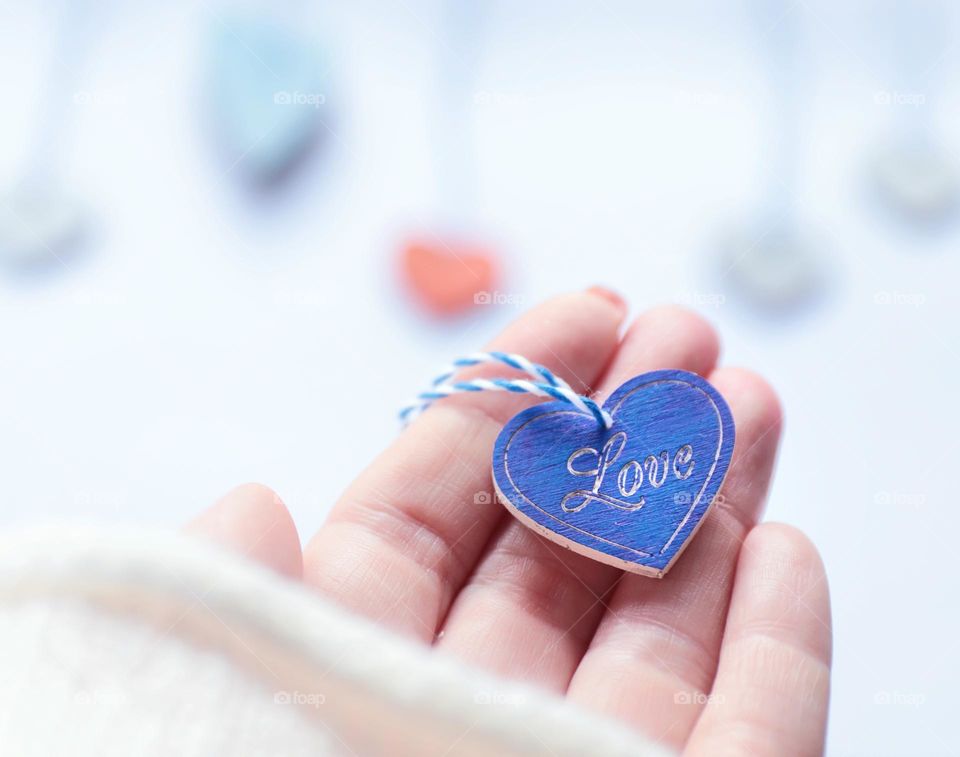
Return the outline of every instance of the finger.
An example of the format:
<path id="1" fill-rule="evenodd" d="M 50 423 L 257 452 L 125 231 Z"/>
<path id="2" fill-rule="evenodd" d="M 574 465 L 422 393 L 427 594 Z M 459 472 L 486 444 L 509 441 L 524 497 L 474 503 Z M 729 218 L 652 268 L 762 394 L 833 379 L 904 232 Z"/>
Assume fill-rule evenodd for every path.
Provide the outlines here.
<path id="1" fill-rule="evenodd" d="M 736 442 L 732 461 L 719 499 L 686 552 L 662 581 L 628 574 L 619 584 L 588 650 L 574 676 L 568 693 L 572 698 L 637 725 L 661 741 L 679 746 L 685 742 L 702 708 L 701 692 L 709 691 L 714 676 L 737 556 L 745 536 L 760 514 L 772 471 L 781 425 L 780 407 L 773 392 L 762 379 L 742 369 L 717 369 L 710 379 L 729 404 L 736 424 Z"/>
<path id="2" fill-rule="evenodd" d="M 301 549 L 296 527 L 287 509 L 275 492 L 260 484 L 245 484 L 234 489 L 184 527 L 185 532 L 198 535 L 222 545 L 291 578 L 300 578 L 302 573 Z"/>
<path id="3" fill-rule="evenodd" d="M 716 681 L 687 749 L 690 755 L 747 754 L 759 756 L 784 754 L 819 755 L 823 753 L 828 707 L 832 642 L 829 593 L 822 561 L 812 543 L 799 530 L 779 524 L 764 524 L 752 530 L 741 552 Z"/>
<path id="4" fill-rule="evenodd" d="M 538 535 L 511 517 L 505 520 L 488 553 L 484 556 L 471 580 L 456 599 L 438 644 L 463 658 L 511 677 L 538 681 L 539 685 L 564 690 L 583 654 L 620 571 L 564 549 Z M 600 393 L 605 397 L 626 380 L 646 371 L 664 368 L 680 368 L 706 374 L 713 368 L 720 348 L 714 330 L 699 317 L 678 307 L 653 309 L 637 319 L 626 334 L 617 354 L 601 384 Z"/>
<path id="5" fill-rule="evenodd" d="M 305 550 L 305 580 L 354 610 L 401 631 L 432 642 L 439 623 L 504 512 L 492 496 L 491 457 L 494 441 L 505 421 L 528 402 L 517 395 L 482 393 L 443 399 L 418 418 L 350 487 Z M 591 387 L 614 352 L 625 305 L 602 289 L 555 298 L 521 317 L 490 345 L 491 349 L 520 353 L 534 362 L 544 364 L 581 391 Z M 503 367 L 489 366 L 474 375 L 503 374 Z"/>

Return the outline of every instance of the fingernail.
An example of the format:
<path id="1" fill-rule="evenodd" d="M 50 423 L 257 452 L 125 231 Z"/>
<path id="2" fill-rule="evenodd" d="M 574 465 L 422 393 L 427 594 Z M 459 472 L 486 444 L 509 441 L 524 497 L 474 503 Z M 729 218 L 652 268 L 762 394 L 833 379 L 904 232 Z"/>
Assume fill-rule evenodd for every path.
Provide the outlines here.
<path id="1" fill-rule="evenodd" d="M 596 285 L 586 289 L 587 293 L 594 295 L 603 299 L 615 306 L 622 315 L 626 313 L 628 308 L 627 304 L 621 295 L 606 287 Z"/>

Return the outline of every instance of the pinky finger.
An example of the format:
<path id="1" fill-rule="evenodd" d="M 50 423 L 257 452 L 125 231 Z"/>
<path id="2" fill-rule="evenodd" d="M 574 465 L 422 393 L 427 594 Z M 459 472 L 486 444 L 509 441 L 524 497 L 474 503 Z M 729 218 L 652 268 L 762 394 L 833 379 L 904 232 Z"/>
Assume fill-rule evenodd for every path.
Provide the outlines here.
<path id="1" fill-rule="evenodd" d="M 829 594 L 823 564 L 814 546 L 800 531 L 780 524 L 764 524 L 752 530 L 741 551 L 714 688 L 688 744 L 686 754 L 815 755 L 823 752 L 828 708 L 831 649 L 831 628 Z"/>

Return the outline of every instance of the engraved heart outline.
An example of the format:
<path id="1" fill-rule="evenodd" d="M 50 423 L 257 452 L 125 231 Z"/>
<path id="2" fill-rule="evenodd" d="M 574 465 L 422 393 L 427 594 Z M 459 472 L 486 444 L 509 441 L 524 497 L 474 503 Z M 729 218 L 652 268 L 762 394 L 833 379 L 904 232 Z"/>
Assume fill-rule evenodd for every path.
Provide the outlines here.
<path id="1" fill-rule="evenodd" d="M 661 370 L 640 375 L 622 384 L 603 405 L 614 421 L 610 429 L 602 432 L 596 428 L 590 429 L 603 443 L 618 432 L 618 418 L 630 398 L 647 389 L 670 383 L 694 390 L 707 399 L 713 412 L 712 420 L 716 424 L 717 444 L 710 459 L 710 468 L 696 495 L 668 538 L 657 550 L 646 552 L 591 532 L 566 521 L 543 504 L 536 503 L 537 493 L 522 491 L 511 472 L 510 465 L 514 442 L 520 432 L 545 419 L 571 416 L 577 423 L 572 428 L 577 435 L 584 431 L 584 415 L 563 402 L 552 402 L 530 407 L 512 418 L 498 436 L 494 449 L 493 464 L 493 480 L 498 499 L 524 524 L 554 542 L 597 560 L 631 572 L 658 577 L 664 576 L 696 534 L 716 499 L 728 469 L 735 441 L 735 426 L 728 406 L 714 387 L 698 375 L 678 370 Z M 638 515 L 645 512 L 645 508 L 638 508 Z M 662 433 L 662 429 L 651 429 L 656 433 Z"/>

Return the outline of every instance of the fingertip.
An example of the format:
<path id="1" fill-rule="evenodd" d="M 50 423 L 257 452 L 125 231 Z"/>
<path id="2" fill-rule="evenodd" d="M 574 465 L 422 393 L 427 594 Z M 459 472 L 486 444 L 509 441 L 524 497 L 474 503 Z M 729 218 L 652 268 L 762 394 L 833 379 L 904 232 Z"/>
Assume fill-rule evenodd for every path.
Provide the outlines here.
<path id="1" fill-rule="evenodd" d="M 823 561 L 818 548 L 802 530 L 785 523 L 769 522 L 755 526 L 745 539 L 738 568 L 738 576 L 749 577 L 750 583 L 743 588 L 750 593 L 749 614 L 753 617 L 759 617 L 765 626 L 774 617 L 780 625 L 789 627 L 792 637 L 802 638 L 808 651 L 829 666 L 832 655 L 831 613 L 828 582 Z M 805 626 L 811 631 L 803 638 L 798 630 Z M 742 623 L 749 628 L 751 622 L 743 618 Z"/>
<path id="2" fill-rule="evenodd" d="M 818 548 L 806 533 L 795 526 L 780 522 L 764 522 L 753 528 L 744 542 L 743 559 L 764 566 L 764 574 L 773 579 L 789 580 L 793 583 L 805 582 L 814 587 L 827 586 L 825 566 Z"/>
<path id="3" fill-rule="evenodd" d="M 767 379 L 748 369 L 736 367 L 722 367 L 713 372 L 709 380 L 721 393 L 734 411 L 734 417 L 738 427 L 744 423 L 749 423 L 763 430 L 765 436 L 778 438 L 783 426 L 783 407 L 778 395 Z"/>
<path id="4" fill-rule="evenodd" d="M 586 315 L 599 320 L 601 327 L 606 328 L 621 323 L 627 312 L 627 306 L 622 297 L 611 290 L 603 287 L 594 286 L 585 290 L 569 292 L 555 295 L 538 304 L 531 312 L 540 314 L 546 317 L 562 314 L 568 314 L 574 317 L 582 318 Z"/>
<path id="5" fill-rule="evenodd" d="M 626 304 L 616 302 L 617 296 L 607 290 L 602 294 L 595 289 L 556 295 L 537 305 L 510 325 L 489 347 L 509 351 L 518 351 L 534 362 L 545 365 L 570 383 L 577 391 L 589 393 L 592 389 L 588 377 L 593 378 L 609 362 L 619 343 L 619 330 L 626 313 Z M 476 375 L 488 373 L 490 369 L 479 368 Z"/>
<path id="6" fill-rule="evenodd" d="M 820 574 L 824 572 L 823 563 L 818 549 L 805 532 L 792 525 L 780 522 L 765 522 L 752 529 L 745 542 L 748 553 L 758 556 L 788 556 L 793 567 L 803 567 L 805 571 Z M 775 564 L 782 566 L 783 573 L 791 566 L 783 566 L 783 561 L 779 561 Z"/>
<path id="7" fill-rule="evenodd" d="M 235 488 L 185 526 L 185 532 L 199 535 L 247 557 L 291 578 L 300 578 L 302 574 L 302 558 L 300 541 L 293 519 L 279 496 L 269 487 L 256 483 L 247 483 Z"/>
<path id="8" fill-rule="evenodd" d="M 719 358 L 721 348 L 719 335 L 710 322 L 696 312 L 677 305 L 662 305 L 651 308 L 637 317 L 628 328 L 624 340 L 631 339 L 643 340 L 649 343 L 648 350 L 636 350 L 641 359 L 645 354 L 656 352 L 659 362 L 665 368 L 680 366 L 697 374 L 706 375 L 713 369 Z"/>
<path id="9" fill-rule="evenodd" d="M 628 310 L 628 305 L 625 299 L 617 292 L 607 287 L 599 285 L 595 285 L 587 288 L 586 293 L 604 301 L 613 307 L 620 319 L 624 318 Z"/>

